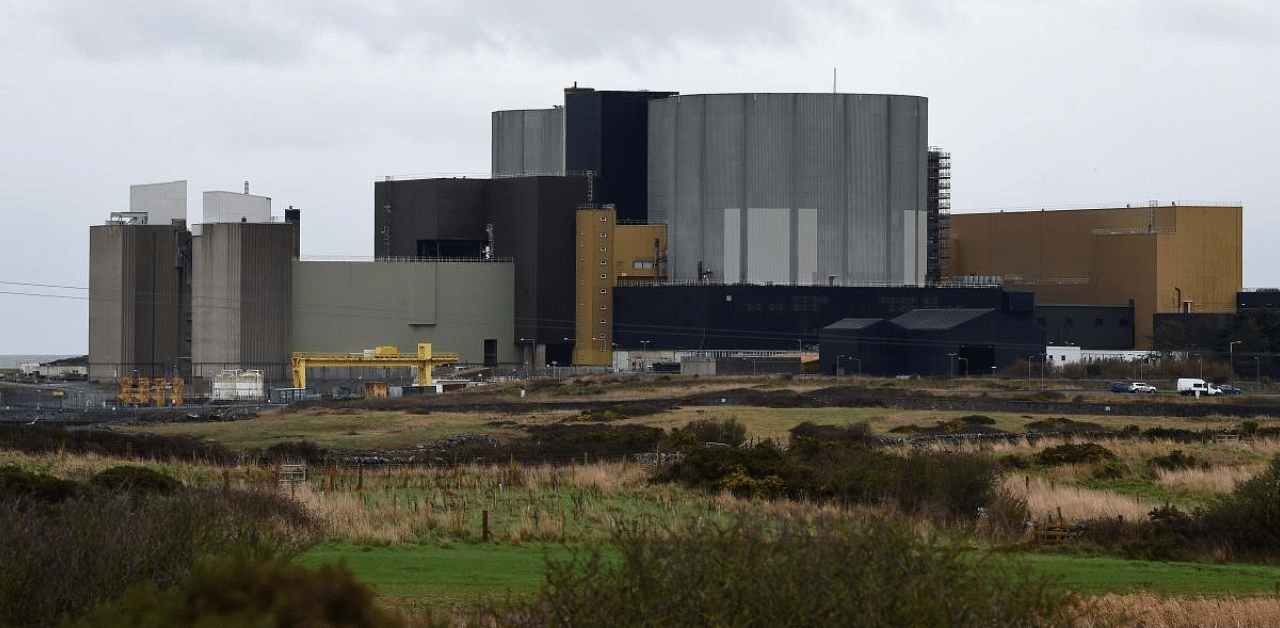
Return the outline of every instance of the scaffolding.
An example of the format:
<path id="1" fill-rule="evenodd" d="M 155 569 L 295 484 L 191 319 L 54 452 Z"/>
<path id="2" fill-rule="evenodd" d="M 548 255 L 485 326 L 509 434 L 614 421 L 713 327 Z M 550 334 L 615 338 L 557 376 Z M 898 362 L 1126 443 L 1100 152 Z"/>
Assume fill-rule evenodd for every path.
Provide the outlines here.
<path id="1" fill-rule="evenodd" d="M 417 368 L 416 386 L 432 386 L 432 369 L 436 366 L 458 363 L 459 357 L 454 353 L 443 353 L 433 354 L 431 343 L 418 343 L 416 354 L 401 354 L 396 346 L 382 346 L 356 354 L 348 353 L 320 353 L 294 352 L 291 360 L 294 388 L 306 388 L 306 370 L 309 366 L 324 367 L 413 367 Z"/>
<path id="2" fill-rule="evenodd" d="M 950 224 L 950 184 L 951 172 L 950 153 L 942 150 L 938 147 L 929 147 L 927 157 L 927 240 L 928 254 L 926 272 L 926 280 L 929 285 L 940 285 L 951 275 Z"/>

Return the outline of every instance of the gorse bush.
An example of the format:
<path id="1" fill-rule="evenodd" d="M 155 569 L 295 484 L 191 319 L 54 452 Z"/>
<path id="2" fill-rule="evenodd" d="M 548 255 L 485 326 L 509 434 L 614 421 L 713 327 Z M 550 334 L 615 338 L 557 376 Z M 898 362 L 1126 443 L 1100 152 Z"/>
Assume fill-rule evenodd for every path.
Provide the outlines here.
<path id="1" fill-rule="evenodd" d="M 993 498 L 999 465 L 987 457 L 963 454 L 934 454 L 914 453 L 904 457 L 867 448 L 859 430 L 822 430 L 812 426 L 792 435 L 792 447 L 784 452 L 767 443 L 746 450 L 721 447 L 692 447 L 683 458 L 655 476 L 656 482 L 676 482 L 692 488 L 717 491 L 727 490 L 741 497 L 782 497 L 868 504 L 891 504 L 906 512 L 937 520 L 975 520 L 979 510 Z M 833 441 L 812 434 L 835 436 Z"/>
<path id="2" fill-rule="evenodd" d="M 682 430 L 691 434 L 694 440 L 703 443 L 718 443 L 734 447 L 741 446 L 746 440 L 747 431 L 745 425 L 733 418 L 724 420 L 708 419 L 699 419 L 689 422 Z M 673 433 L 673 439 L 679 440 L 678 436 Z"/>
<path id="3" fill-rule="evenodd" d="M 1202 518 L 1205 530 L 1212 531 L 1213 541 L 1222 545 L 1231 556 L 1270 559 L 1280 558 L 1280 456 L 1274 458 L 1264 471 L 1250 479 L 1238 484 L 1232 493 L 1218 499 L 1207 508 Z"/>
<path id="4" fill-rule="evenodd" d="M 266 459 L 277 463 L 300 463 L 323 464 L 329 452 L 328 450 L 311 441 L 303 440 L 296 441 L 286 441 L 270 445 L 265 452 Z"/>
<path id="5" fill-rule="evenodd" d="M 170 477 L 145 467 L 123 465 L 110 468 L 95 474 L 90 481 L 91 486 L 109 491 L 119 491 L 145 493 L 172 494 L 182 486 L 180 482 Z"/>
<path id="6" fill-rule="evenodd" d="M 21 604 L 0 604 L 0 627 L 50 626 L 63 617 L 75 617 L 97 604 L 117 598 L 132 584 L 147 582 L 164 589 L 183 579 L 198 558 L 242 545 L 278 548 L 282 552 L 292 552 L 312 543 L 319 529 L 299 504 L 275 492 L 194 488 L 157 489 L 169 484 L 135 468 L 121 467 L 99 474 L 87 485 L 74 484 L 73 495 L 52 502 L 0 497 L 0 600 L 22 600 Z"/>
<path id="7" fill-rule="evenodd" d="M 1154 456 L 1147 463 L 1154 469 L 1160 469 L 1169 471 L 1173 471 L 1185 469 L 1192 469 L 1206 466 L 1199 462 L 1194 455 L 1184 453 L 1182 450 L 1174 449 L 1167 455 Z"/>
<path id="8" fill-rule="evenodd" d="M 348 569 L 338 565 L 326 565 L 313 569 L 294 564 L 281 557 L 256 557 L 248 551 L 237 551 L 230 556 L 205 560 L 197 564 L 189 576 L 175 588 L 163 592 L 150 584 L 135 586 L 120 599 L 102 606 L 73 624 L 74 628 L 175 628 L 217 626 L 221 628 L 255 628 L 266 626 L 277 628 L 397 628 L 405 624 L 399 617 L 377 606 L 373 592 Z"/>
<path id="9" fill-rule="evenodd" d="M 12 465 L 0 467 L 0 503 L 6 503 L 15 508 L 25 503 L 58 503 L 73 497 L 80 488 L 75 482 L 46 475 L 33 473 Z"/>
<path id="10" fill-rule="evenodd" d="M 621 535 L 610 549 L 589 549 L 568 562 L 550 563 L 545 590 L 531 601 L 518 602 L 515 609 L 495 609 L 488 620 L 502 628 L 603 626 L 734 627 L 760 626 L 791 627 L 856 626 L 874 628 L 983 626 L 989 628 L 1037 626 L 1043 628 L 1072 626 L 1080 608 L 1072 593 L 1034 578 L 1006 563 L 976 557 L 963 548 L 917 538 L 903 526 L 873 520 L 858 522 L 835 519 L 759 521 L 748 516 L 727 527 L 689 527 L 655 538 Z"/>
<path id="11" fill-rule="evenodd" d="M 1095 443 L 1084 443 L 1082 444 L 1066 444 L 1044 449 L 1036 454 L 1036 462 L 1041 465 L 1049 467 L 1073 464 L 1094 464 L 1118 459 L 1116 455 L 1108 449 Z"/>

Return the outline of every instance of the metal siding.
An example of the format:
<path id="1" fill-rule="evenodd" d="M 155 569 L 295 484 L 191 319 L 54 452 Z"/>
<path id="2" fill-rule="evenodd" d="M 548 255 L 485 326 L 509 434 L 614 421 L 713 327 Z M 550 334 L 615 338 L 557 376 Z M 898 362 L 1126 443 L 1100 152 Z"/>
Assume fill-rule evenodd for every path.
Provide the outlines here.
<path id="1" fill-rule="evenodd" d="M 205 191 L 203 195 L 203 223 L 271 223 L 271 198 L 262 196 L 222 191 Z"/>
<path id="2" fill-rule="evenodd" d="M 170 182 L 130 185 L 130 212 L 148 212 L 148 225 L 169 225 L 173 219 L 187 221 L 187 181 L 182 180 Z"/>
<path id="3" fill-rule="evenodd" d="M 751 283 L 776 284 L 790 284 L 790 259 L 789 252 L 790 236 L 790 211 L 785 208 L 766 208 L 754 207 L 747 210 L 748 235 L 747 240 L 747 281 Z"/>
<path id="4" fill-rule="evenodd" d="M 725 209 L 782 208 L 792 211 L 784 228 L 775 234 L 782 242 L 740 239 L 743 257 L 752 259 L 754 246 L 785 247 L 786 282 L 825 283 L 827 274 L 837 276 L 841 284 L 923 284 L 922 252 L 926 234 L 915 224 L 904 224 L 904 211 L 924 211 L 926 100 L 918 97 L 844 94 L 726 94 L 669 98 L 650 105 L 650 197 L 652 217 L 668 220 L 671 229 L 669 249 L 671 279 L 696 282 L 699 261 L 706 262 L 713 281 L 728 280 L 724 268 L 714 268 L 710 262 L 725 259 Z M 801 208 L 817 212 L 812 242 L 799 225 Z M 763 257 L 777 260 L 777 249 L 772 247 Z"/>
<path id="5" fill-rule="evenodd" d="M 193 239 L 194 270 L 192 284 L 193 308 L 192 350 L 193 374 L 207 377 L 224 369 L 261 369 L 269 381 L 278 382 L 287 378 L 291 337 L 291 262 L 297 255 L 298 227 L 293 224 L 222 223 L 205 225 L 201 236 Z"/>
<path id="6" fill-rule="evenodd" d="M 743 281 L 740 262 L 742 252 L 741 235 L 742 211 L 738 208 L 725 208 L 723 221 L 726 228 L 722 230 L 724 235 L 723 279 L 724 283 L 735 283 Z"/>
<path id="7" fill-rule="evenodd" d="M 799 208 L 797 212 L 797 238 L 798 244 L 797 273 L 798 281 L 802 284 L 825 284 L 825 277 L 819 276 L 817 271 L 818 263 L 818 211 L 813 208 Z"/>
<path id="8" fill-rule="evenodd" d="M 848 223 L 849 240 L 845 244 L 849 253 L 845 273 L 851 284 L 872 284 L 889 281 L 885 264 L 887 249 L 885 239 L 889 230 L 887 181 L 889 165 L 885 156 L 888 139 L 886 98 L 879 96 L 858 96 L 849 96 L 846 111 L 848 130 L 848 144 L 851 160 L 848 166 L 850 180 L 848 186 L 850 197 L 845 218 Z"/>
<path id="9" fill-rule="evenodd" d="M 564 110 L 559 108 L 540 110 L 499 111 L 492 114 L 492 144 L 491 163 L 493 176 L 562 175 L 565 171 L 564 128 Z"/>

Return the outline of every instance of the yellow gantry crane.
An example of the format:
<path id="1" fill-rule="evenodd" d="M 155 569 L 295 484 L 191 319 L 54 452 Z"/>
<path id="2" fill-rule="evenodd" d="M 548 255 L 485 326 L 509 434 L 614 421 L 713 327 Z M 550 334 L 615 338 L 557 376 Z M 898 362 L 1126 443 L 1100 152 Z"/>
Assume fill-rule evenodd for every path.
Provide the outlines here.
<path id="1" fill-rule="evenodd" d="M 345 353 L 341 354 L 327 353 L 293 352 L 291 361 L 294 388 L 306 388 L 306 370 L 308 366 L 325 367 L 365 367 L 370 366 L 417 367 L 416 385 L 427 386 L 432 385 L 432 370 L 435 366 L 458 363 L 459 359 L 458 355 L 451 353 L 432 354 L 432 343 L 418 343 L 416 354 L 401 354 L 396 346 L 380 346 L 373 350 L 358 354 Z"/>

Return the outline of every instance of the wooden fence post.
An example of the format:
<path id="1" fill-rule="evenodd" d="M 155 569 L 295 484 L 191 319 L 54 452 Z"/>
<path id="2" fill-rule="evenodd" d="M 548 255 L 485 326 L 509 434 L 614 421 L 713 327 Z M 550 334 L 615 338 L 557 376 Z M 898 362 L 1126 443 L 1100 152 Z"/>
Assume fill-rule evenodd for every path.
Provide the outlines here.
<path id="1" fill-rule="evenodd" d="M 489 511 L 485 509 L 482 513 L 482 539 L 486 542 L 490 541 L 491 535 L 489 524 Z"/>

